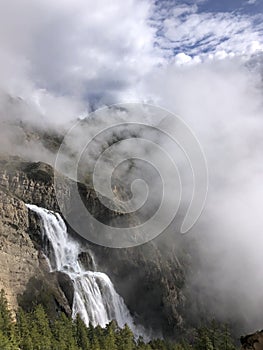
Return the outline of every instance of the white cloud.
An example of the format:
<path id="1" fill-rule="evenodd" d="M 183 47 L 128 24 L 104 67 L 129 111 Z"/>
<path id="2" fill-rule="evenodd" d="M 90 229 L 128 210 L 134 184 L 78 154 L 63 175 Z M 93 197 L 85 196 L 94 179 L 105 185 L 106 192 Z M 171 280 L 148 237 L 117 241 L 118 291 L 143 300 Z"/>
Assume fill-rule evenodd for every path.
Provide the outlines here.
<path id="1" fill-rule="evenodd" d="M 253 43 L 257 43 L 257 50 L 263 50 L 263 41 L 262 36 L 263 24 L 263 14 L 251 16 L 234 13 L 220 12 L 216 13 L 210 12 L 198 12 L 197 7 L 189 6 L 184 6 L 175 10 L 170 9 L 166 11 L 166 15 L 163 15 L 163 20 L 159 30 L 160 35 L 158 39 L 159 45 L 163 48 L 168 50 L 172 56 L 174 52 L 182 51 L 187 55 L 195 56 L 203 53 L 214 54 L 218 51 L 228 54 L 232 53 L 239 55 L 249 55 L 255 51 L 255 47 Z"/>
<path id="2" fill-rule="evenodd" d="M 260 56 L 256 58 L 259 63 L 258 70 L 250 70 L 244 64 L 244 60 L 236 57 L 230 58 L 223 51 L 219 55 L 221 59 L 206 60 L 199 64 L 176 65 L 176 62 L 165 67 L 157 68 L 145 79 L 140 96 L 151 98 L 161 105 L 182 117 L 192 128 L 203 146 L 208 162 L 210 184 L 206 208 L 198 223 L 192 231 L 193 238 L 200 246 L 200 261 L 204 264 L 196 274 L 198 278 L 194 283 L 206 296 L 204 303 L 209 306 L 211 312 L 229 320 L 249 320 L 249 328 L 261 327 L 262 318 L 261 311 L 263 304 L 262 294 L 263 282 L 263 273 L 260 268 L 263 263 L 261 248 L 263 244 L 262 228 L 263 220 L 261 213 L 263 190 L 262 176 L 263 172 L 263 164 L 262 160 L 263 148 L 262 136 L 263 132 L 263 108 L 261 71 Z M 247 285 L 257 285 L 256 289 L 247 288 Z"/>
<path id="3" fill-rule="evenodd" d="M 27 99 L 38 89 L 43 89 L 55 99 L 58 95 L 75 97 L 78 105 L 81 100 L 99 104 L 115 102 L 118 98 L 118 93 L 135 86 L 137 81 L 155 65 L 163 60 L 158 49 L 154 45 L 155 29 L 148 25 L 148 20 L 152 5 L 147 1 L 128 0 L 127 2 L 100 0 L 96 2 L 89 0 L 43 1 L 27 0 L 23 2 L 16 0 L 11 3 L 4 0 L 0 6 L 0 62 L 1 82 L 2 86 L 15 95 L 19 95 Z"/>
<path id="4" fill-rule="evenodd" d="M 182 52 L 183 53 L 178 53 L 175 57 L 174 59 L 175 63 L 181 65 L 179 64 L 184 64 L 188 63 L 192 61 L 192 57 Z"/>
<path id="5" fill-rule="evenodd" d="M 198 3 L 190 6 L 184 4 L 169 6 L 164 2 L 157 8 L 151 0 L 129 0 L 125 2 L 114 0 L 109 3 L 107 0 L 100 0 L 96 2 L 89 0 L 68 0 L 48 1 L 40 0 L 12 1 L 2 0 L 0 7 L 0 67 L 1 79 L 0 86 L 14 95 L 18 95 L 26 99 L 39 95 L 38 104 L 53 99 L 59 104 L 65 101 L 65 116 L 71 110 L 72 116 L 81 114 L 87 109 L 107 103 L 112 103 L 126 99 L 136 98 L 138 88 L 145 76 L 156 66 L 169 64 L 170 60 L 178 65 L 199 63 L 206 60 L 222 59 L 236 55 L 250 54 L 262 50 L 262 36 L 259 31 L 260 24 L 254 26 L 254 17 L 224 13 L 198 13 Z M 43 106 L 41 111 L 50 111 L 49 107 Z M 43 97 L 43 89 L 46 96 L 50 95 L 49 99 Z M 73 107 L 67 108 L 72 101 Z M 67 96 L 71 96 L 66 104 Z"/>
<path id="6" fill-rule="evenodd" d="M 191 6 L 184 4 L 183 4 L 175 6 L 172 10 L 172 13 L 174 17 L 178 17 L 178 16 L 190 14 L 195 13 L 197 12 L 198 8 L 196 4 Z"/>

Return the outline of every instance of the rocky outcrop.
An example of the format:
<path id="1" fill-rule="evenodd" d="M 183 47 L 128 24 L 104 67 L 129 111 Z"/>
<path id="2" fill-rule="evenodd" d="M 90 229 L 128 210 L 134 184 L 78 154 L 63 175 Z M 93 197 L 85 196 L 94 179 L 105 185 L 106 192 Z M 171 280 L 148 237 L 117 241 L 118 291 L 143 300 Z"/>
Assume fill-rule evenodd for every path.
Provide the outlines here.
<path id="1" fill-rule="evenodd" d="M 26 203 L 33 203 L 37 205 L 46 207 L 46 208 L 55 210 L 58 209 L 54 193 L 53 182 L 53 169 L 49 165 L 42 163 L 32 163 L 24 162 L 20 159 L 16 157 L 10 157 L 6 158 L 0 159 L 0 186 L 10 193 Z"/>
<path id="2" fill-rule="evenodd" d="M 0 186 L 8 191 L 21 200 L 26 203 L 31 203 L 45 208 L 51 210 L 59 212 L 60 210 L 59 205 L 58 207 L 56 196 L 59 196 L 59 192 L 55 193 L 54 182 L 54 170 L 50 165 L 40 162 L 26 162 L 17 157 L 2 157 L 0 160 Z M 111 221 L 118 216 L 118 208 L 114 211 L 110 211 L 100 202 L 99 198 L 94 190 L 86 185 L 78 183 L 78 190 L 80 195 L 91 214 L 99 220 L 104 222 Z M 69 197 L 73 197 L 73 181 L 66 177 L 64 187 L 60 188 L 60 192 L 65 196 Z M 65 203 L 65 211 L 77 216 L 78 214 L 78 210 L 71 206 L 67 208 Z"/>
<path id="3" fill-rule="evenodd" d="M 240 339 L 241 345 L 242 345 L 241 349 L 244 350 L 263 350 L 263 330 L 262 330 L 254 333 L 243 336 Z"/>

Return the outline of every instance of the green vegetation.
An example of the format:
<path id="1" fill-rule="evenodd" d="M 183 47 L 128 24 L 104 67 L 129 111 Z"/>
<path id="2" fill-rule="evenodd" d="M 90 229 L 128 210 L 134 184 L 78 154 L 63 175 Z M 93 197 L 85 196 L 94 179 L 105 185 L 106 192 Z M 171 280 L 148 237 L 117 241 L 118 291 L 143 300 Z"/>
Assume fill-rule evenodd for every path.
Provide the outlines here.
<path id="1" fill-rule="evenodd" d="M 203 327 L 196 330 L 195 335 L 192 342 L 170 343 L 159 339 L 146 343 L 140 338 L 136 341 L 132 332 L 127 325 L 121 330 L 113 320 L 104 330 L 99 326 L 95 327 L 91 326 L 87 328 L 79 316 L 73 321 L 61 313 L 56 320 L 49 320 L 47 314 L 42 305 L 37 305 L 35 309 L 31 312 L 26 312 L 21 309 L 17 312 L 16 322 L 13 321 L 3 290 L 0 294 L 0 349 L 3 350 L 234 350 L 235 348 L 227 326 L 223 326 L 213 321 L 209 327 Z"/>

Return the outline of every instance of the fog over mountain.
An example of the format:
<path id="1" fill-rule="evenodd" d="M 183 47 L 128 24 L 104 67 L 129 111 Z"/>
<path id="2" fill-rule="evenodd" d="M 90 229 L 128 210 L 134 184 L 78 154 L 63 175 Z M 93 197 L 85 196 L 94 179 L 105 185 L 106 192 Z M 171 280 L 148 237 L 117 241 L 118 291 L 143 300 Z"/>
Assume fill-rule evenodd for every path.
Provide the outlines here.
<path id="1" fill-rule="evenodd" d="M 207 161 L 209 176 L 209 191 L 204 211 L 195 226 L 180 241 L 189 241 L 197 262 L 186 277 L 187 290 L 217 318 L 241 324 L 246 331 L 262 328 L 263 288 L 263 231 L 262 201 L 263 197 L 263 82 L 263 16 L 261 1 L 240 1 L 240 8 L 230 9 L 226 5 L 219 10 L 209 1 L 167 1 L 133 0 L 123 1 L 59 0 L 55 1 L 45 0 L 7 1 L 3 0 L 0 5 L 0 153 L 16 155 L 31 161 L 43 161 L 54 166 L 57 150 L 67 130 L 79 119 L 86 123 L 90 132 L 96 129 L 96 122 L 87 115 L 98 108 L 124 102 L 142 102 L 162 107 L 181 117 L 193 131 L 203 148 Z M 68 143 L 69 154 L 65 156 L 65 164 L 81 143 L 81 134 Z M 129 114 L 116 114 L 116 121 L 129 121 Z M 160 237 L 168 246 L 173 236 L 169 235 Z M 156 125 L 161 122 L 153 116 L 149 123 Z M 119 148 L 124 153 L 129 155 L 129 149 Z M 65 167 L 65 174 L 71 176 L 70 170 Z M 96 153 L 101 143 L 92 149 Z"/>

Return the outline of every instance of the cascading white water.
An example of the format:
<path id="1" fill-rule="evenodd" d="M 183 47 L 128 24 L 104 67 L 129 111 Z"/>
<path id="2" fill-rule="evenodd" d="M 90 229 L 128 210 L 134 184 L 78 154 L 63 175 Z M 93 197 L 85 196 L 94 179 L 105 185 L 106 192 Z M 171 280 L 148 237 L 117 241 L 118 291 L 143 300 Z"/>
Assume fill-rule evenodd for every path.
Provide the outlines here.
<path id="1" fill-rule="evenodd" d="M 111 320 L 115 320 L 121 328 L 127 324 L 136 336 L 141 335 L 145 337 L 144 328 L 135 326 L 132 317 L 121 296 L 118 295 L 109 277 L 104 273 L 93 271 L 85 271 L 78 258 L 80 252 L 80 247 L 78 243 L 69 237 L 65 223 L 59 214 L 37 206 L 35 205 L 27 204 L 28 208 L 38 214 L 42 222 L 42 232 L 43 238 L 47 239 L 52 249 L 46 253 L 49 264 L 52 271 L 60 271 L 65 273 L 70 277 L 74 285 L 73 316 L 74 318 L 78 313 L 88 327 L 90 323 L 95 326 L 98 325 L 105 327 Z"/>

